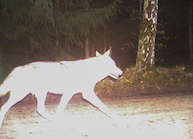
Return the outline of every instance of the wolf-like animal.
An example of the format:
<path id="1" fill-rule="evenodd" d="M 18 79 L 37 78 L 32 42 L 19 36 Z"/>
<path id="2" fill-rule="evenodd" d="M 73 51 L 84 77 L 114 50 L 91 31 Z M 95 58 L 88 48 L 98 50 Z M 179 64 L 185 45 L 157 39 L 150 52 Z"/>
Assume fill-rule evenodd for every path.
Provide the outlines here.
<path id="1" fill-rule="evenodd" d="M 48 62 L 35 62 L 22 66 L 16 67 L 8 76 L 0 86 L 0 96 L 6 95 L 9 91 L 10 95 L 9 98 L 5 104 L 1 107 L 0 112 L 0 127 L 1 127 L 5 115 L 8 110 L 15 104 L 21 100 L 27 95 L 31 93 L 35 95 L 37 99 L 37 112 L 42 116 L 46 118 L 50 115 L 45 111 L 45 107 L 44 105 L 46 97 L 48 91 L 58 94 L 62 94 L 61 100 L 57 108 L 57 112 L 63 110 L 66 105 L 73 95 L 79 92 L 81 92 L 84 99 L 85 99 L 95 106 L 100 110 L 113 119 L 113 115 L 107 107 L 96 95 L 94 91 L 94 88 L 97 82 L 109 76 L 116 79 L 122 74 L 122 70 L 118 68 L 113 60 L 110 56 L 110 50 L 109 50 L 102 55 L 96 51 L 96 57 L 94 57 L 82 60 L 72 61 Z"/>

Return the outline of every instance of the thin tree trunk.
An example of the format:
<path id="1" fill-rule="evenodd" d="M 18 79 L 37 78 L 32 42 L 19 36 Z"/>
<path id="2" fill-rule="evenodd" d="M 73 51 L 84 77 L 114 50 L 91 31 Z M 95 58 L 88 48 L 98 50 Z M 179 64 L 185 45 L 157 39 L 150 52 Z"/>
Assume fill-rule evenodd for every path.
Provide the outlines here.
<path id="1" fill-rule="evenodd" d="M 143 0 L 139 0 L 139 12 L 140 20 L 141 20 L 143 12 Z"/>
<path id="2" fill-rule="evenodd" d="M 88 37 L 86 37 L 85 44 L 85 58 L 88 58 L 89 56 L 89 42 Z"/>
<path id="3" fill-rule="evenodd" d="M 143 16 L 141 24 L 140 35 L 139 33 L 138 49 L 136 63 L 136 70 L 139 71 L 146 70 L 154 66 L 155 62 L 155 43 L 156 33 L 158 8 L 158 0 L 144 0 L 144 7 Z"/>
<path id="4" fill-rule="evenodd" d="M 4 81 L 3 80 L 4 74 L 3 66 L 4 68 L 3 63 L 3 53 L 1 48 L 0 50 L 0 82 Z"/>
<path id="5" fill-rule="evenodd" d="M 59 47 L 59 37 L 58 32 L 56 26 L 55 29 L 55 33 L 56 37 L 55 44 L 58 49 Z"/>
<path id="6" fill-rule="evenodd" d="M 59 39 L 59 35 L 57 25 L 56 19 L 57 15 L 56 16 L 56 11 L 59 7 L 59 3 L 60 4 L 58 0 L 55 0 L 55 2 L 51 1 L 52 9 L 53 7 L 52 11 L 52 15 L 53 21 L 52 26 L 53 24 L 53 29 L 55 29 L 55 45 L 56 49 L 59 49 L 59 43 L 60 43 Z"/>
<path id="7" fill-rule="evenodd" d="M 95 56 L 95 46 L 92 42 L 90 53 L 91 52 L 90 56 Z"/>
<path id="8" fill-rule="evenodd" d="M 193 41 L 192 38 L 193 40 L 192 36 L 193 38 L 192 31 L 192 18 L 193 14 L 192 13 L 192 9 L 193 1 L 191 0 L 190 1 L 189 14 L 189 44 L 190 58 L 191 62 L 193 59 L 193 48 L 192 43 L 193 45 Z"/>
<path id="9" fill-rule="evenodd" d="M 108 43 L 107 45 L 107 40 L 106 36 L 107 38 L 106 31 L 106 26 L 104 24 L 104 28 L 102 29 L 104 29 L 104 33 L 103 44 L 103 53 L 105 53 L 107 49 Z"/>

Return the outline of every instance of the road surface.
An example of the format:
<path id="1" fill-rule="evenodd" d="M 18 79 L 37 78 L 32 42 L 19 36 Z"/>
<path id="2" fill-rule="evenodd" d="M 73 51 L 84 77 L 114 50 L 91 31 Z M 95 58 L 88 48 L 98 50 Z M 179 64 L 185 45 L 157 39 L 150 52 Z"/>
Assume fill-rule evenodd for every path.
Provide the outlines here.
<path id="1" fill-rule="evenodd" d="M 67 113 L 55 116 L 54 120 L 50 121 L 43 118 L 36 112 L 36 102 L 34 97 L 29 96 L 24 100 L 10 109 L 5 118 L 3 126 L 0 130 L 0 139 L 49 139 L 91 139 L 108 138 L 115 139 L 119 138 L 126 139 L 130 138 L 133 139 L 182 139 L 193 139 L 193 95 L 192 93 L 184 95 L 180 94 L 176 95 L 174 94 L 170 95 L 158 96 L 138 97 L 102 98 L 102 101 L 109 107 L 111 111 L 119 115 L 119 118 L 115 120 L 111 120 L 91 105 L 81 99 L 80 95 L 75 96 L 70 102 L 67 107 Z M 49 113 L 54 117 L 55 111 L 59 98 L 55 96 L 54 103 L 47 102 L 46 107 Z"/>

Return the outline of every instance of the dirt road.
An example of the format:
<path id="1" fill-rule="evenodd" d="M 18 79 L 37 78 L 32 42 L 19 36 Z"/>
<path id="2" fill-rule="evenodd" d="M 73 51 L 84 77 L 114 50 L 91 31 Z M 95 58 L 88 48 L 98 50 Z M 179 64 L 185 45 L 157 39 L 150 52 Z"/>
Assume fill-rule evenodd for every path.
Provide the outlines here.
<path id="1" fill-rule="evenodd" d="M 147 139 L 193 139 L 193 94 L 179 95 L 173 95 L 175 94 L 167 96 L 158 96 L 130 98 L 125 97 L 119 98 L 108 98 L 102 99 L 109 107 L 112 111 L 121 117 L 115 121 L 108 119 L 106 116 L 83 100 L 81 100 L 79 96 L 73 98 L 67 107 L 68 114 L 62 114 L 58 116 L 52 121 L 44 120 L 36 111 L 36 103 L 34 98 L 29 105 L 25 103 L 32 99 L 29 96 L 22 102 L 14 106 L 7 114 L 2 128 L 0 132 L 0 139 L 44 139 L 91 139 L 108 138 L 115 139 L 119 138 L 124 139 Z M 48 111 L 53 116 L 55 112 L 56 105 L 48 102 L 46 106 Z"/>

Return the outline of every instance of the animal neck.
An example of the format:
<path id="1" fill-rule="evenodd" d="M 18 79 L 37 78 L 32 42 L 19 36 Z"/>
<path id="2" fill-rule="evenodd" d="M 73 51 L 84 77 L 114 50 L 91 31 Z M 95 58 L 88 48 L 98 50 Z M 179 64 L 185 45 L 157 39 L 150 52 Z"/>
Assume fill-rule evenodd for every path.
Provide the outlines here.
<path id="1" fill-rule="evenodd" d="M 90 77 L 91 78 L 94 80 L 95 80 L 96 83 L 102 80 L 108 76 L 108 75 L 104 68 L 102 64 L 101 64 L 102 62 L 100 58 L 101 57 L 95 57 L 87 59 L 85 61 L 85 67 L 88 72 L 88 74 Z"/>

